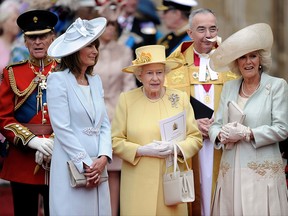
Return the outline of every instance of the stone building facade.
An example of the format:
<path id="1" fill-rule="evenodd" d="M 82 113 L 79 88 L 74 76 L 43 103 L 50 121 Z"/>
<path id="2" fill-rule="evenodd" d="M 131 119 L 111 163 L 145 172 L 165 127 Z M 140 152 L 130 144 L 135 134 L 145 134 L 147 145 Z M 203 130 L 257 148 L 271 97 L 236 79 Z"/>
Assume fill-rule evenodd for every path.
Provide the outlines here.
<path id="1" fill-rule="evenodd" d="M 224 40 L 233 33 L 246 26 L 256 23 L 264 22 L 270 25 L 273 31 L 274 37 L 274 42 L 272 51 L 273 65 L 270 74 L 276 76 L 284 78 L 288 81 L 288 12 L 287 14 L 288 6 L 288 0 L 214 0 L 197 0 L 199 5 L 195 8 L 203 7 L 212 9 L 217 15 L 219 30 L 219 34 L 222 38 Z M 163 0 L 154 0 L 157 6 Z"/>

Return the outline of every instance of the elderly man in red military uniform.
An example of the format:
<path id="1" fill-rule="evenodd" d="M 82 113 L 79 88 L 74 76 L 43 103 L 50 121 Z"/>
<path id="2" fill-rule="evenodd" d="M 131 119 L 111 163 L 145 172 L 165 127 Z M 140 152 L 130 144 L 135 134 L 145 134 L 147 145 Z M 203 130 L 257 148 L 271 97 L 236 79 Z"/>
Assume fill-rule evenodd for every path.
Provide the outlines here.
<path id="1" fill-rule="evenodd" d="M 17 18 L 17 23 L 24 33 L 25 44 L 29 51 L 30 56 L 29 59 L 6 67 L 3 71 L 3 81 L 0 90 L 0 131 L 6 138 L 9 143 L 8 155 L 5 158 L 3 167 L 0 173 L 0 177 L 10 181 L 12 190 L 14 207 L 14 215 L 38 215 L 39 197 L 39 193 L 43 196 L 45 216 L 49 215 L 49 190 L 48 186 L 49 172 L 49 164 L 53 148 L 53 132 L 49 120 L 46 99 L 46 81 L 47 77 L 56 65 L 56 61 L 47 55 L 47 50 L 49 46 L 55 38 L 54 27 L 58 20 L 57 16 L 50 12 L 41 10 L 35 10 L 23 13 Z"/>

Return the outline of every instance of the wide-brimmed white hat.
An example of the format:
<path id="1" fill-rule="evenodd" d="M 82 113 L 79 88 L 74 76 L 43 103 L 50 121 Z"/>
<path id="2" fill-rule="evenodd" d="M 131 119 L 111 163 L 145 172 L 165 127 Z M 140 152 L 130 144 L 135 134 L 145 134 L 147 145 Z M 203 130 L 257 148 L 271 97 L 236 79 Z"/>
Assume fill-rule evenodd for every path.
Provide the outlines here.
<path id="1" fill-rule="evenodd" d="M 270 53 L 272 48 L 273 40 L 273 34 L 271 28 L 268 24 L 264 23 L 257 23 L 244 28 L 240 30 L 233 34 L 220 44 L 218 48 L 211 54 L 210 59 L 210 66 L 213 70 L 221 72 L 221 71 L 225 71 L 229 70 L 229 65 L 234 61 L 240 57 L 248 53 L 259 50 L 264 50 Z"/>
<path id="2" fill-rule="evenodd" d="M 132 65 L 122 69 L 123 72 L 133 73 L 137 72 L 137 69 L 142 66 L 149 64 L 158 63 L 163 63 L 169 71 L 173 69 L 175 69 L 181 66 L 183 64 L 177 61 L 167 60 L 166 61 L 165 50 L 165 46 L 161 45 L 147 45 L 149 46 L 144 46 L 140 47 L 135 50 L 136 55 L 136 59 L 132 61 Z"/>
<path id="3" fill-rule="evenodd" d="M 91 20 L 82 20 L 81 18 L 77 18 L 68 28 L 65 33 L 60 36 L 55 40 L 51 44 L 48 49 L 48 55 L 53 57 L 60 58 L 69 55 L 78 51 L 82 48 L 86 46 L 97 39 L 104 31 L 106 26 L 107 20 L 103 17 L 99 17 Z"/>

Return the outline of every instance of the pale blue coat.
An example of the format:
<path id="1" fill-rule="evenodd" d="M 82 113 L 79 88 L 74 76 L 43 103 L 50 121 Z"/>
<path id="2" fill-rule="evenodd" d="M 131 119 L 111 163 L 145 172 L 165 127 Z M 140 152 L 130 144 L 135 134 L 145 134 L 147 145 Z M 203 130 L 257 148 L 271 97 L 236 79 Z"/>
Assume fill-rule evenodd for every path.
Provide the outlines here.
<path id="1" fill-rule="evenodd" d="M 82 188 L 73 188 L 70 186 L 68 169 L 67 164 L 67 160 L 74 160 L 74 163 L 79 171 L 83 172 L 83 164 L 92 165 L 91 157 L 105 155 L 112 159 L 111 133 L 109 120 L 106 111 L 103 97 L 104 97 L 101 80 L 98 75 L 91 76 L 87 75 L 95 111 L 95 119 L 92 118 L 92 111 L 85 97 L 77 83 L 75 76 L 67 70 L 52 73 L 48 78 L 47 100 L 50 118 L 55 135 L 55 139 L 50 174 L 50 215 L 54 216 L 59 215 L 82 215 L 111 215 L 110 200 L 108 181 L 104 182 L 97 188 L 90 189 Z M 82 131 L 89 129 L 94 128 L 92 134 L 88 134 Z M 97 125 L 99 125 L 99 134 L 97 131 Z"/>
<path id="2" fill-rule="evenodd" d="M 262 73 L 259 89 L 250 97 L 244 107 L 244 113 L 246 117 L 243 124 L 251 128 L 255 141 L 251 142 L 241 141 L 234 145 L 233 149 L 229 150 L 224 149 L 222 156 L 215 194 L 212 207 L 212 215 L 288 215 L 287 189 L 284 172 L 284 167 L 281 156 L 278 142 L 287 138 L 288 134 L 288 87 L 285 80 Z M 227 117 L 228 109 L 227 104 L 229 100 L 237 101 L 242 80 L 242 78 L 225 83 L 221 96 L 221 102 L 214 122 L 209 131 L 210 138 L 214 143 L 222 125 L 227 124 Z M 242 213 L 238 212 L 242 209 Z"/>

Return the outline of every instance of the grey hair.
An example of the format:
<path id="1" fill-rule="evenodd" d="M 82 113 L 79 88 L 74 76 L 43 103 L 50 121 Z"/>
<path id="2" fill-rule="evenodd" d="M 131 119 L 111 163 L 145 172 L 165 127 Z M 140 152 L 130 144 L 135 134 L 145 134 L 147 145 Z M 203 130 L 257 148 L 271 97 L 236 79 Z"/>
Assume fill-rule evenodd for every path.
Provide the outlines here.
<path id="1" fill-rule="evenodd" d="M 198 14 L 209 14 L 209 13 L 214 15 L 216 19 L 216 15 L 211 9 L 205 8 L 198 8 L 200 9 L 192 10 L 192 11 L 189 16 L 189 25 L 191 29 L 193 27 L 192 22 L 193 24 L 193 18 Z"/>
<path id="2" fill-rule="evenodd" d="M 271 52 L 266 50 L 265 50 L 261 49 L 263 50 L 258 50 L 258 52 L 260 60 L 261 72 L 264 71 L 269 71 L 272 65 L 272 61 Z M 238 75 L 241 75 L 239 68 L 237 64 L 237 59 L 230 63 L 229 66 L 230 70 L 234 73 Z"/>
<path id="3" fill-rule="evenodd" d="M 140 66 L 139 66 L 135 68 L 134 73 L 134 74 L 139 81 L 141 81 L 140 78 L 140 76 L 143 71 L 143 67 L 144 65 Z M 164 69 L 165 75 L 172 70 L 171 69 L 166 63 Z"/>

